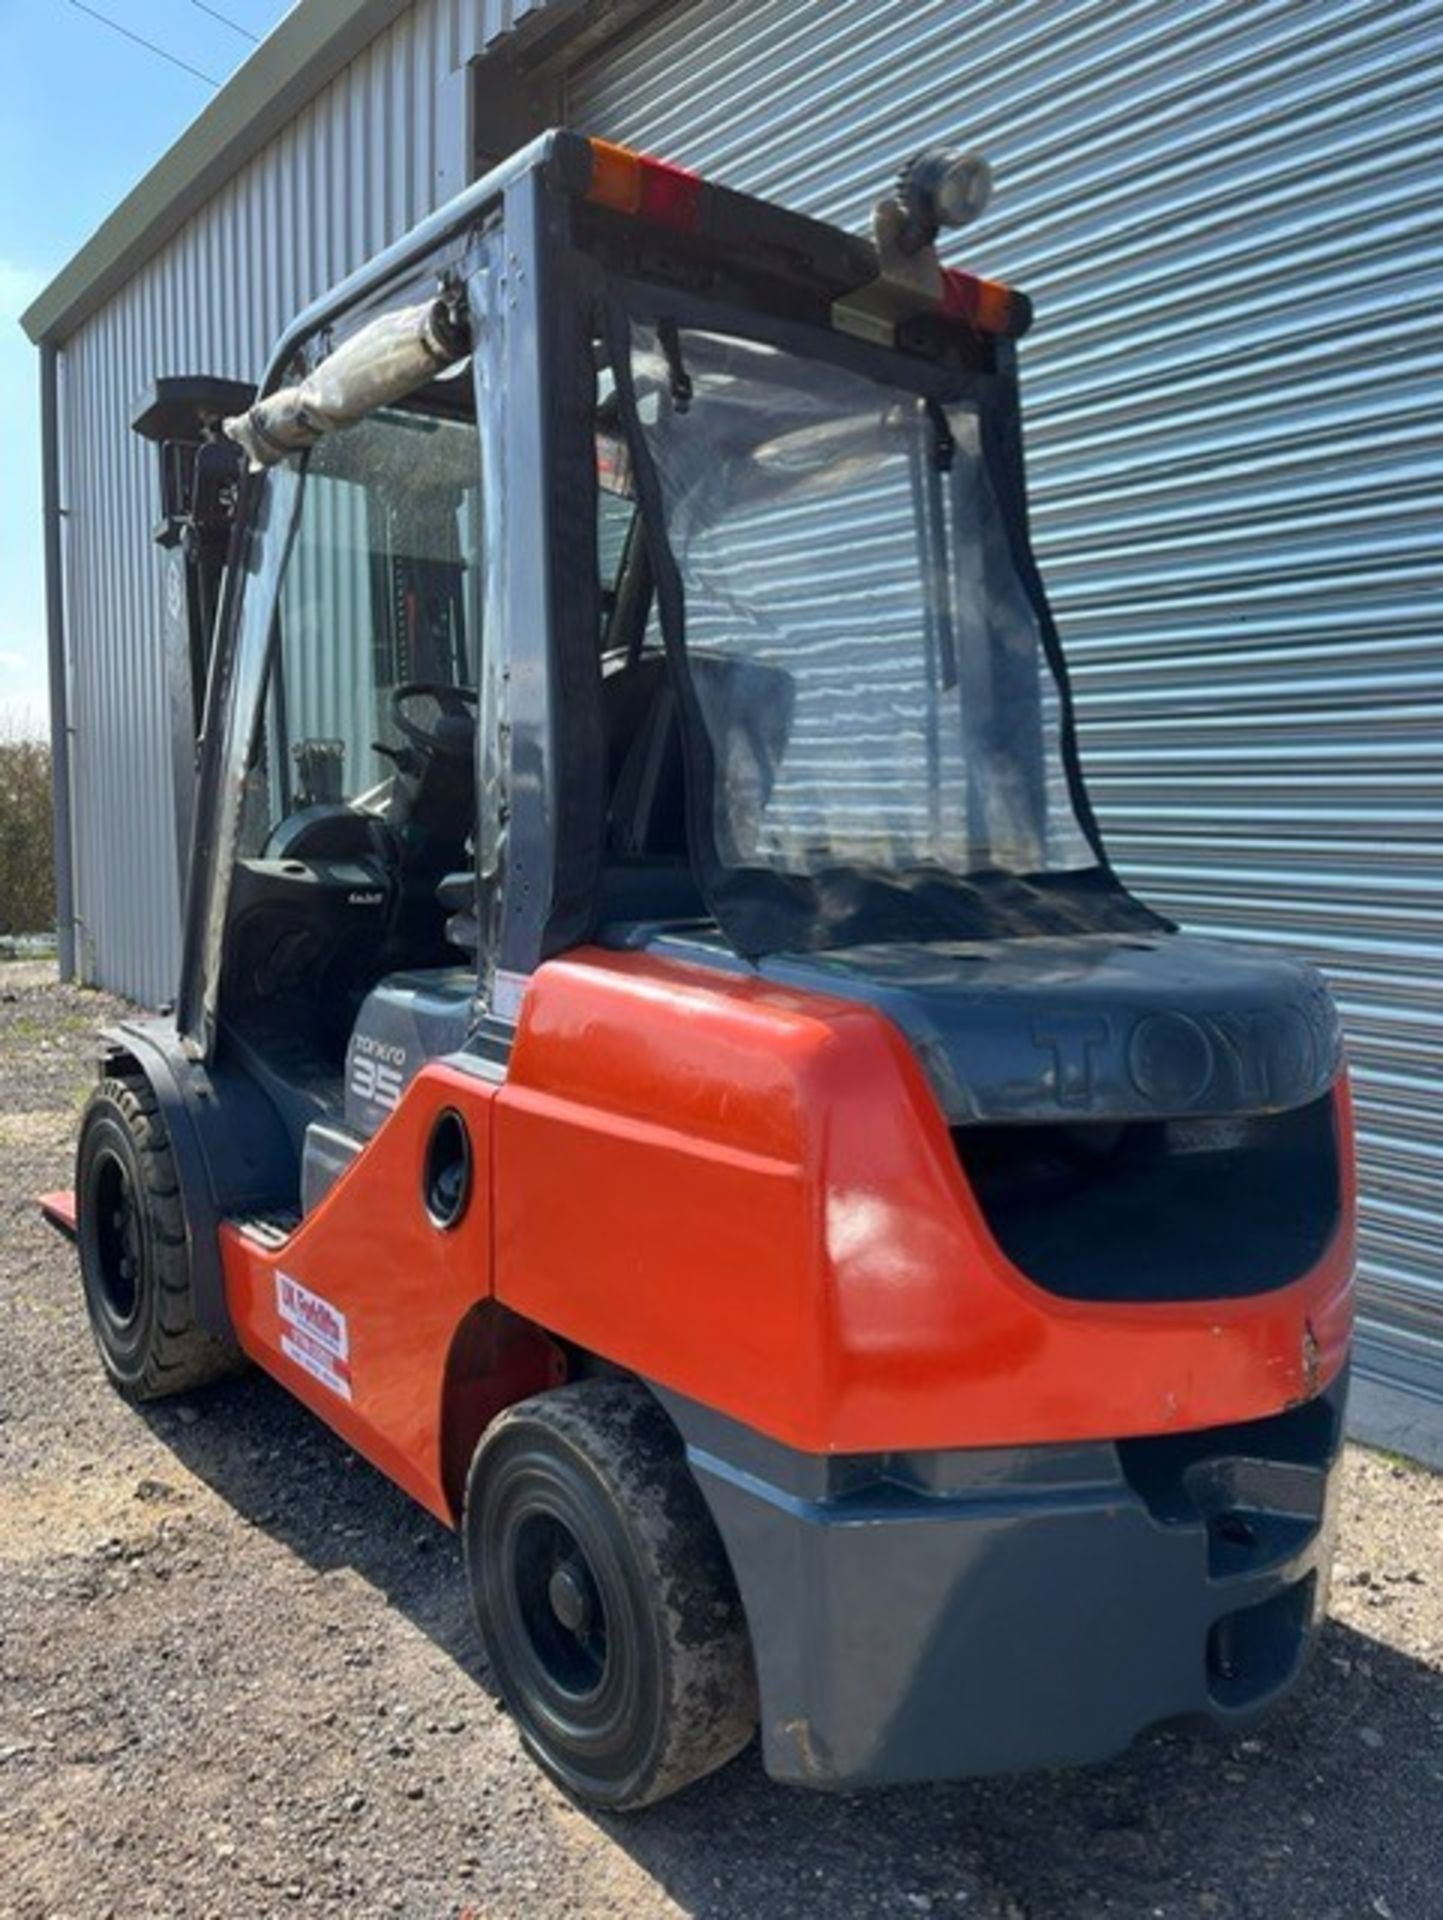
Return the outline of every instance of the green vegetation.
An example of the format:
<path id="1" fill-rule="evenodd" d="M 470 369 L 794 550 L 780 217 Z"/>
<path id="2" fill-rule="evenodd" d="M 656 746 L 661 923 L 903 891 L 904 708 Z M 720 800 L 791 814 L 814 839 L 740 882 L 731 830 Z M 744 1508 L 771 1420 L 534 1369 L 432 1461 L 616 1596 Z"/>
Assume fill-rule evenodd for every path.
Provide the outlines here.
<path id="1" fill-rule="evenodd" d="M 0 733 L 0 937 L 43 932 L 53 927 L 55 914 L 52 829 L 51 755 L 49 744 L 26 729 L 12 728 Z"/>

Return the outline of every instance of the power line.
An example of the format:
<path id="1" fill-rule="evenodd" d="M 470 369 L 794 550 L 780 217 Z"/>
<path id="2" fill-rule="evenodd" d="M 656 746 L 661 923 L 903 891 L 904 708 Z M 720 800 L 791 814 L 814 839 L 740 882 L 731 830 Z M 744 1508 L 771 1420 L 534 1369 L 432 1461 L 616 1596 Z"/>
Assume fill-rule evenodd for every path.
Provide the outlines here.
<path id="1" fill-rule="evenodd" d="M 229 17 L 214 7 L 206 4 L 204 0 L 192 0 L 193 5 L 203 12 L 254 44 L 259 44 L 260 37 L 249 29 Z"/>
<path id="2" fill-rule="evenodd" d="M 86 4 L 84 0 L 70 0 L 71 5 L 130 40 L 216 89 L 222 84 L 213 77 L 174 55 L 164 48 L 141 36 L 105 14 Z"/>

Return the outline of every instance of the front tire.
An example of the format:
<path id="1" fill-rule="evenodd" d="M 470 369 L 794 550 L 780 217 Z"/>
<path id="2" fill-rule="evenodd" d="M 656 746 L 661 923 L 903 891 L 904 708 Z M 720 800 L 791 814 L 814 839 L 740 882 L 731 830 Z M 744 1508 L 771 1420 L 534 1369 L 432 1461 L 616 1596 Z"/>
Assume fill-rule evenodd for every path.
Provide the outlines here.
<path id="1" fill-rule="evenodd" d="M 189 1390 L 236 1370 L 241 1355 L 231 1342 L 204 1334 L 193 1322 L 186 1224 L 173 1152 L 153 1091 L 142 1079 L 106 1078 L 92 1092 L 82 1123 L 76 1167 L 77 1238 L 83 1286 L 92 1331 L 109 1378 L 126 1397 L 142 1402 Z"/>
<path id="2" fill-rule="evenodd" d="M 726 1554 L 669 1421 L 645 1389 L 625 1381 L 581 1381 L 519 1403 L 497 1418 L 477 1448 L 468 1479 L 463 1527 L 467 1569 L 479 1630 L 496 1683 L 530 1750 L 568 1792 L 596 1807 L 619 1811 L 652 1804 L 729 1761 L 750 1739 L 756 1723 L 756 1688 L 744 1617 Z"/>

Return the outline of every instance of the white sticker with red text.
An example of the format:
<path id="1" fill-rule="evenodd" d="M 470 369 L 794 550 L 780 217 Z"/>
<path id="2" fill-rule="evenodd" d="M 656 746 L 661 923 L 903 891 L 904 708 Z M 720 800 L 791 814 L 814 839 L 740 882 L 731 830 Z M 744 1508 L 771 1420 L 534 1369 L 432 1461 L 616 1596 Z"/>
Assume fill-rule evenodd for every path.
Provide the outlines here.
<path id="1" fill-rule="evenodd" d="M 279 1270 L 275 1275 L 277 1311 L 283 1324 L 280 1343 L 282 1352 L 324 1386 L 349 1401 L 351 1397 L 348 1324 L 344 1313 Z"/>

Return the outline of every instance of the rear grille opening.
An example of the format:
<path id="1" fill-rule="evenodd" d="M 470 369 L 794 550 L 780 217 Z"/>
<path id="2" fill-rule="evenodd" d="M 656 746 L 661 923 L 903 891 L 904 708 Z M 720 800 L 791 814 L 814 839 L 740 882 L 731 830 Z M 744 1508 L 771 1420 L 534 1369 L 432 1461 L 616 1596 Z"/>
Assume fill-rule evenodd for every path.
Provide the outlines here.
<path id="1" fill-rule="evenodd" d="M 1063 1297 L 1100 1302 L 1171 1301 L 1238 1297 L 1277 1289 L 1302 1275 L 1322 1256 L 1337 1225 L 1340 1207 L 1338 1155 L 1330 1095 L 1290 1112 L 1243 1117 L 1134 1122 L 962 1127 L 952 1130 L 959 1159 L 993 1235 L 1010 1260 L 1040 1286 Z"/>
<path id="2" fill-rule="evenodd" d="M 1238 1710 L 1262 1700 L 1290 1678 L 1303 1651 L 1313 1608 L 1315 1576 L 1311 1573 L 1260 1603 L 1225 1615 L 1213 1624 L 1207 1641 L 1207 1678 L 1210 1695 L 1222 1706 Z"/>

